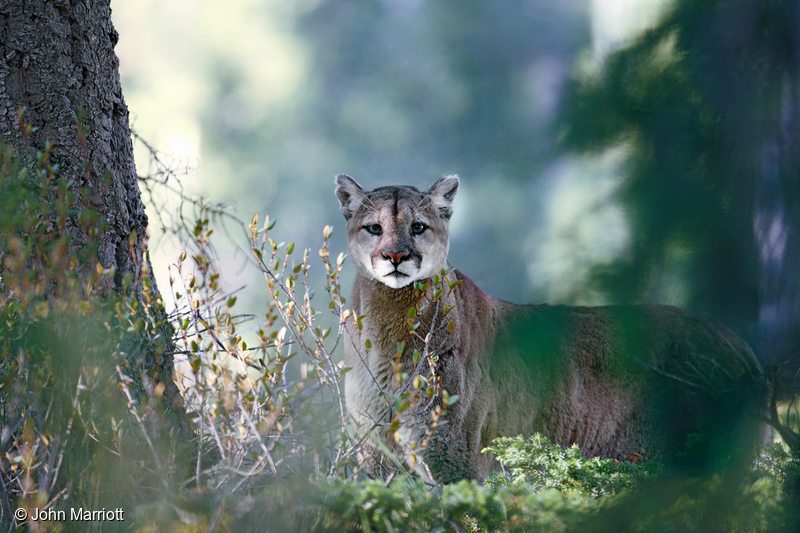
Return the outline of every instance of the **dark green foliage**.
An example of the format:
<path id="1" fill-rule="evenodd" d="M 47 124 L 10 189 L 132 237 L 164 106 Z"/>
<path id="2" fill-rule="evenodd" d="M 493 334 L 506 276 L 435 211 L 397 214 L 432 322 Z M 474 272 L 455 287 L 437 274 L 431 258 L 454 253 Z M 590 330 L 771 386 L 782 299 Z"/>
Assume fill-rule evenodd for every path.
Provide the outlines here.
<path id="1" fill-rule="evenodd" d="M 522 436 L 497 438 L 485 451 L 493 454 L 504 467 L 504 473 L 498 473 L 489 480 L 488 484 L 493 486 L 514 485 L 528 486 L 529 490 L 537 491 L 547 488 L 552 488 L 567 493 L 574 492 L 583 496 L 592 497 L 612 495 L 633 487 L 642 479 L 655 475 L 661 468 L 655 463 L 638 464 L 627 461 L 620 462 L 597 457 L 587 458 L 575 444 L 565 449 L 551 442 L 544 435 L 536 434 L 525 440 Z"/>
<path id="2" fill-rule="evenodd" d="M 316 485 L 294 486 L 290 491 L 303 492 L 306 496 L 290 507 L 294 522 L 299 529 L 321 531 L 622 531 L 791 531 L 795 510 L 786 480 L 792 471 L 796 476 L 798 461 L 779 446 L 764 448 L 755 464 L 740 475 L 716 475 L 705 477 L 682 477 L 672 475 L 657 464 L 638 464 L 586 457 L 575 447 L 564 449 L 539 435 L 526 439 L 521 437 L 497 439 L 487 451 L 496 455 L 506 473 L 496 473 L 484 487 L 471 481 L 463 481 L 442 487 L 431 487 L 418 479 L 401 477 L 388 484 L 377 480 L 357 482 L 329 480 Z M 287 492 L 274 486 L 261 497 L 270 509 L 273 497 L 286 502 Z M 251 524 L 259 505 L 253 504 L 253 510 L 238 518 L 240 524 Z"/>
<path id="3" fill-rule="evenodd" d="M 438 530 L 495 531 L 564 531 L 590 508 L 590 501 L 583 497 L 550 489 L 535 493 L 523 486 L 482 486 L 472 481 L 462 481 L 439 488 L 431 488 L 420 480 L 402 478 L 387 486 L 382 481 L 368 481 L 357 483 L 333 481 L 320 485 L 315 500 L 319 508 L 314 529 L 322 531 L 360 530 L 365 531 L 434 531 Z"/>
<path id="4" fill-rule="evenodd" d="M 800 158 L 798 96 L 800 69 L 797 55 L 798 5 L 789 1 L 738 0 L 733 2 L 703 1 L 676 1 L 664 17 L 652 28 L 609 57 L 600 75 L 579 77 L 570 87 L 561 119 L 563 148 L 570 151 L 595 151 L 624 143 L 628 156 L 619 193 L 633 230 L 631 248 L 620 260 L 595 268 L 593 282 L 610 299 L 621 302 L 664 301 L 681 293 L 686 306 L 709 313 L 741 333 L 749 335 L 762 360 L 774 360 L 783 354 L 774 351 L 797 347 L 797 328 L 785 329 L 795 318 L 788 306 L 775 318 L 758 317 L 760 307 L 797 299 L 795 280 L 800 257 L 797 238 L 798 162 Z M 782 245 L 777 247 L 774 232 L 780 227 Z"/>
<path id="5" fill-rule="evenodd" d="M 779 482 L 783 482 L 792 477 L 800 474 L 800 457 L 793 455 L 782 446 L 777 444 L 774 444 L 763 447 L 755 461 L 754 473 L 759 477 L 770 477 Z"/>

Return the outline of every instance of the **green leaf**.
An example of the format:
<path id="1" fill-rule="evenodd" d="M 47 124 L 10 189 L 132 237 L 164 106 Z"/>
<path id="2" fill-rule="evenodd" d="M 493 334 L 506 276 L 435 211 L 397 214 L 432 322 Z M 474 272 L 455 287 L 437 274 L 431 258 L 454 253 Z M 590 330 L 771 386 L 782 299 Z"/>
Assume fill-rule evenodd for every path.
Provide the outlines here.
<path id="1" fill-rule="evenodd" d="M 459 395 L 447 395 L 444 399 L 444 401 L 445 405 L 449 407 L 450 406 L 456 403 L 459 399 Z"/>

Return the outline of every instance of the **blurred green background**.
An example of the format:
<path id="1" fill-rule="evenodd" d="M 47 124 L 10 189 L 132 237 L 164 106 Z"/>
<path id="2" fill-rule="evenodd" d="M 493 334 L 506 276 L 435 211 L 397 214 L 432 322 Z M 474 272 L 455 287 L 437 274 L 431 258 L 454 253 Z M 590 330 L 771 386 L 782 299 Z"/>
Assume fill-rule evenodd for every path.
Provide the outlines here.
<path id="1" fill-rule="evenodd" d="M 183 179 L 187 191 L 232 203 L 241 218 L 265 212 L 278 219 L 277 236 L 316 250 L 324 224 L 336 226 L 334 246 L 345 250 L 343 223 L 333 193 L 333 175 L 345 171 L 370 188 L 388 184 L 430 185 L 439 174 L 458 173 L 462 179 L 451 228 L 451 262 L 493 295 L 514 301 L 587 304 L 657 302 L 686 306 L 715 316 L 748 338 L 766 360 L 796 355 L 800 297 L 798 84 L 800 9 L 795 2 L 743 0 L 730 1 L 596 0 L 481 2 L 477 0 L 435 2 L 422 0 L 324 1 L 231 0 L 224 2 L 177 0 L 112 1 L 124 89 L 134 130 L 181 165 L 194 169 Z M 234 248 L 219 244 L 227 287 L 249 286 L 242 300 L 252 313 L 264 308 L 258 275 Z M 159 237 L 158 222 L 150 210 L 154 265 L 161 289 L 167 292 L 167 265 L 178 255 L 177 244 Z M 147 154 L 138 152 L 139 173 L 147 173 Z"/>

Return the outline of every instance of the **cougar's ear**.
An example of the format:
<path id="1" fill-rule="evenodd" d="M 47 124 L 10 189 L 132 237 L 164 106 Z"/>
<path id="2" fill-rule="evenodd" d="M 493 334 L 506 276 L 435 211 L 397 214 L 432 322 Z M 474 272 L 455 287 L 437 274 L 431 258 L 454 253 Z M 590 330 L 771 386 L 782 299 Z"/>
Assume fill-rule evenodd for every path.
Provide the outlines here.
<path id="1" fill-rule="evenodd" d="M 338 174 L 335 179 L 336 187 L 335 192 L 340 204 L 340 209 L 346 220 L 350 219 L 361 203 L 365 195 L 363 188 L 352 178 L 345 174 Z"/>
<path id="2" fill-rule="evenodd" d="M 439 178 L 430 188 L 428 192 L 431 196 L 434 205 L 439 211 L 444 218 L 450 218 L 452 214 L 452 203 L 459 185 L 459 177 L 456 175 L 447 175 Z"/>

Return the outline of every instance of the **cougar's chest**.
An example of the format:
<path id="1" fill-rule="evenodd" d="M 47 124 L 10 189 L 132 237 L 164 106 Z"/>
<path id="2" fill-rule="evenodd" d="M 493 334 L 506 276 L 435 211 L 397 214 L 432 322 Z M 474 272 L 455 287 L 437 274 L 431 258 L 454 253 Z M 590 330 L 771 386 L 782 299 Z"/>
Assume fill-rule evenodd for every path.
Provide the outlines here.
<path id="1" fill-rule="evenodd" d="M 367 318 L 362 320 L 362 330 L 349 323 L 345 329 L 345 364 L 352 369 L 345 376 L 345 397 L 348 410 L 356 419 L 359 424 L 384 424 L 388 422 L 391 403 L 387 395 L 392 377 L 392 358 L 383 352 L 381 345 L 377 340 L 379 332 L 374 324 Z"/>

